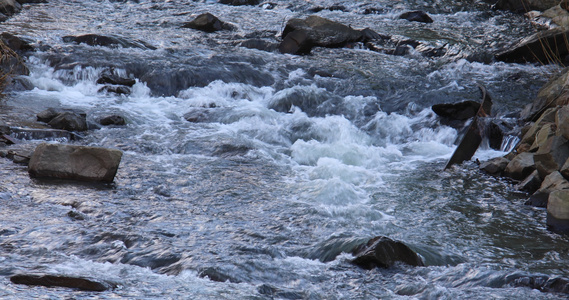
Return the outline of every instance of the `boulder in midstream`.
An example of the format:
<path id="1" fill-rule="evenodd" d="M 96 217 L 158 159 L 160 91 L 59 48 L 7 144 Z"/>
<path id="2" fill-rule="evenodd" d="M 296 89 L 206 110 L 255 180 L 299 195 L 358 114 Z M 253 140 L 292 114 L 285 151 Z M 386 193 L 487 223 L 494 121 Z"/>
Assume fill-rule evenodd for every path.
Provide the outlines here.
<path id="1" fill-rule="evenodd" d="M 357 257 L 351 262 L 365 269 L 372 269 L 376 267 L 385 268 L 392 267 L 395 263 L 400 262 L 413 266 L 424 266 L 422 259 L 412 250 L 402 242 L 393 240 L 387 237 L 379 236 L 371 239 L 366 243 L 355 248 L 352 252 L 352 254 Z"/>

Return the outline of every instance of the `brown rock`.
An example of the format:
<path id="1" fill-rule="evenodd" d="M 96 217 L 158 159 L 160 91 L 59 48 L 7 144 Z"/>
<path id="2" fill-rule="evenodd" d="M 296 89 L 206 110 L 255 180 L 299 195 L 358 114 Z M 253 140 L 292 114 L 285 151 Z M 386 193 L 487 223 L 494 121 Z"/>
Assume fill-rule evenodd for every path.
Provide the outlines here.
<path id="1" fill-rule="evenodd" d="M 535 153 L 534 157 L 534 161 L 537 169 L 541 177 L 544 178 L 553 172 L 560 170 L 563 165 L 569 157 L 569 142 L 562 136 L 550 136 L 544 143 L 540 145 L 539 150 Z"/>
<path id="2" fill-rule="evenodd" d="M 555 191 L 563 189 L 569 189 L 569 181 L 568 181 L 558 172 L 553 172 L 546 177 L 542 183 L 538 192 L 546 193 L 549 194 Z"/>
<path id="3" fill-rule="evenodd" d="M 558 109 L 555 116 L 555 123 L 557 126 L 557 135 L 561 135 L 567 139 L 569 140 L 569 106 L 566 105 Z"/>
<path id="4" fill-rule="evenodd" d="M 525 152 L 520 154 L 519 154 L 509 163 L 504 171 L 505 175 L 516 180 L 522 180 L 528 176 L 536 169 L 533 157 L 533 153 Z"/>
<path id="5" fill-rule="evenodd" d="M 554 77 L 540 89 L 536 98 L 533 102 L 525 107 L 520 116 L 523 120 L 532 121 L 538 119 L 547 109 L 568 104 L 569 100 L 569 68 L 567 68 Z M 554 120 L 550 121 L 554 123 Z"/>
<path id="6" fill-rule="evenodd" d="M 549 229 L 556 232 L 565 233 L 569 233 L 569 189 L 563 189 L 552 192 L 549 197 L 547 208 L 547 220 L 546 222 Z"/>
<path id="7" fill-rule="evenodd" d="M 480 165 L 480 169 L 491 175 L 498 176 L 500 176 L 507 166 L 509 164 L 510 160 L 506 158 L 502 157 L 497 157 L 495 158 L 485 162 Z"/>
<path id="8" fill-rule="evenodd" d="M 112 182 L 119 166 L 122 155 L 122 151 L 111 149 L 92 147 L 44 143 L 38 145 L 31 158 L 28 167 L 29 174 L 33 177 L 47 177 L 88 181 L 95 181 Z"/>

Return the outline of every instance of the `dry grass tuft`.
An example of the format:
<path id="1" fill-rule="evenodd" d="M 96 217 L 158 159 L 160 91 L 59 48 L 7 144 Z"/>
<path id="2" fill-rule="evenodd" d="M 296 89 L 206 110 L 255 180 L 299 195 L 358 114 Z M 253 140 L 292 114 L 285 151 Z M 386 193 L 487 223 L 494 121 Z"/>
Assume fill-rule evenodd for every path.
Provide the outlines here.
<path id="1" fill-rule="evenodd" d="M 14 66 L 11 63 L 11 61 L 18 60 L 19 62 L 20 59 L 17 53 L 16 53 L 10 48 L 0 39 L 0 95 L 7 85 Z"/>

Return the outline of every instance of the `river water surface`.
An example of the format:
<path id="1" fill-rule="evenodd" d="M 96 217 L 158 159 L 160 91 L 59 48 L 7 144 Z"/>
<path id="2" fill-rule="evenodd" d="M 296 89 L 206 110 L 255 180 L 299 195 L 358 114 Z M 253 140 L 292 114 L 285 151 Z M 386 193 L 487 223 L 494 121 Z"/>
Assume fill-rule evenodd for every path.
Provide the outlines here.
<path id="1" fill-rule="evenodd" d="M 458 131 L 442 124 L 430 109 L 431 104 L 481 99 L 476 83 L 484 84 L 494 99 L 495 114 L 504 118 L 528 104 L 553 71 L 553 67 L 492 62 L 491 53 L 533 31 L 522 16 L 493 11 L 483 1 L 276 1 L 260 6 L 229 6 L 210 1 L 123 1 L 51 0 L 45 4 L 26 5 L 21 13 L 1 24 L 1 29 L 31 41 L 39 50 L 28 56 L 30 90 L 8 93 L 0 102 L 3 123 L 10 125 L 34 123 L 35 114 L 48 107 L 78 108 L 87 112 L 90 121 L 111 113 L 125 116 L 129 125 L 88 131 L 76 144 L 117 148 L 125 153 L 113 185 L 99 185 L 30 179 L 25 167 L 0 158 L 0 208 L 0 299 L 130 298 L 143 299 L 559 299 L 564 296 L 512 285 L 512 278 L 533 275 L 569 278 L 569 243 L 566 238 L 546 231 L 544 210 L 522 205 L 526 196 L 514 191 L 510 183 L 481 174 L 473 162 L 442 171 L 453 150 Z M 343 4 L 344 10 L 321 10 L 315 14 L 361 29 L 368 27 L 380 33 L 415 39 L 433 47 L 445 47 L 447 55 L 427 58 L 417 51 L 397 57 L 367 50 L 361 45 L 339 49 L 315 48 L 309 56 L 296 56 L 239 47 L 238 43 L 252 37 L 276 41 L 288 18 L 309 16 L 314 6 L 328 7 Z M 352 256 L 343 251 L 378 234 L 402 241 L 421 254 L 426 267 L 397 266 L 387 270 L 363 270 L 349 263 Z M 15 273 L 44 273 L 91 277 L 116 283 L 117 289 L 100 293 L 15 285 L 8 280 Z M 145 42 L 149 48 L 112 48 L 62 42 L 65 35 L 105 34 Z M 209 34 L 179 27 L 204 11 L 236 26 L 236 30 Z M 104 71 L 137 79 L 130 95 L 103 93 L 96 81 Z M 428 12 L 435 22 L 425 24 L 396 19 L 401 12 L 420 9 Z M 475 155 L 480 161 L 506 153 L 485 148 Z M 16 147 L 31 149 L 42 140 L 26 140 Z M 201 117 L 200 122 L 188 122 L 184 117 L 187 113 Z M 366 7 L 375 13 L 364 14 Z"/>

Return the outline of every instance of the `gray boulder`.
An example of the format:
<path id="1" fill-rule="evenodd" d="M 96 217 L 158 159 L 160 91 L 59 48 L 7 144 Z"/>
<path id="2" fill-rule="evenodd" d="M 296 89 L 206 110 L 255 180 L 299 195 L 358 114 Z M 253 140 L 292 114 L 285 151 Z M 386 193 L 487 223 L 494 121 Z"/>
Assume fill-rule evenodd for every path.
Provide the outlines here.
<path id="1" fill-rule="evenodd" d="M 500 176 L 507 166 L 509 163 L 511 161 L 504 157 L 497 157 L 485 162 L 480 165 L 480 169 L 491 175 L 496 176 Z"/>
<path id="2" fill-rule="evenodd" d="M 89 129 L 87 124 L 86 117 L 80 114 L 73 112 L 68 111 L 60 113 L 47 123 L 49 126 L 56 129 L 61 129 L 71 131 L 85 131 Z"/>
<path id="3" fill-rule="evenodd" d="M 424 264 L 420 257 L 412 250 L 402 242 L 393 240 L 389 238 L 381 236 L 379 236 L 369 240 L 367 243 L 355 248 L 352 253 L 356 258 L 351 262 L 365 269 L 372 269 L 376 267 L 385 268 L 392 267 L 397 262 L 401 262 L 413 266 L 424 266 Z"/>
<path id="4" fill-rule="evenodd" d="M 112 182 L 118 169 L 123 153 L 119 150 L 93 147 L 57 144 L 48 144 L 44 143 L 37 146 L 31 157 L 28 167 L 29 174 L 33 177 L 45 177 L 91 181 Z"/>
<path id="5" fill-rule="evenodd" d="M 569 142 L 562 136 L 551 136 L 540 146 L 538 150 L 534 155 L 534 160 L 537 169 L 539 173 L 542 178 L 556 171 L 560 170 L 563 165 L 569 157 Z"/>
<path id="6" fill-rule="evenodd" d="M 364 36 L 362 32 L 345 25 L 317 16 L 313 15 L 303 19 L 290 19 L 287 23 L 285 28 L 282 33 L 283 40 L 279 47 L 280 53 L 303 54 L 308 54 L 313 47 L 317 46 L 334 48 L 335 47 L 342 47 L 350 43 L 361 41 Z"/>

